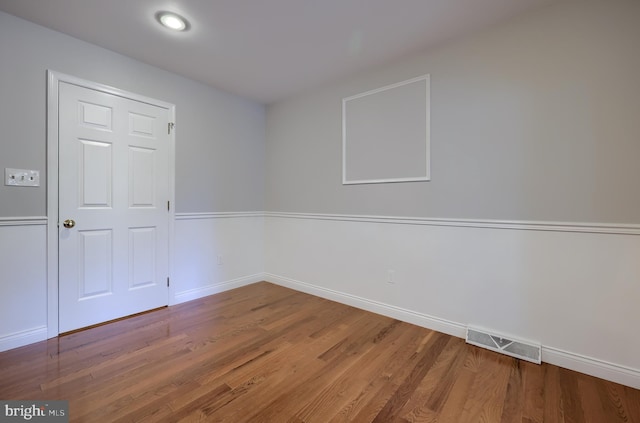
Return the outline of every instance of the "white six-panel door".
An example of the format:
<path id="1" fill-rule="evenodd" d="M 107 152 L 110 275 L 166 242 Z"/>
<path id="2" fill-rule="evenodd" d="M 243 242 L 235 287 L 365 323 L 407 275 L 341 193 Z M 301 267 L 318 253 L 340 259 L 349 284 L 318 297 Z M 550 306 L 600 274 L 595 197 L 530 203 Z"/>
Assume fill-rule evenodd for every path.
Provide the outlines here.
<path id="1" fill-rule="evenodd" d="M 165 108 L 100 91 L 62 82 L 59 86 L 59 267 L 59 333 L 65 332 L 166 305 L 168 301 L 168 258 L 169 142 L 168 128 L 169 111 Z"/>

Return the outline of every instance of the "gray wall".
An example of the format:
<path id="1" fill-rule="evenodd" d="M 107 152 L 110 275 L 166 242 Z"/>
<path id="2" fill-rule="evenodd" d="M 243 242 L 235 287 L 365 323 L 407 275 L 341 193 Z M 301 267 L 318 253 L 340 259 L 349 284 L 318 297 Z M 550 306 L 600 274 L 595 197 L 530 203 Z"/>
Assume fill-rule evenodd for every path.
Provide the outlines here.
<path id="1" fill-rule="evenodd" d="M 41 186 L 37 188 L 20 188 L 0 186 L 0 217 L 23 216 L 45 216 L 46 210 L 46 70 L 50 69 L 176 104 L 176 212 L 256 211 L 264 209 L 264 185 L 265 111 L 262 105 L 195 82 L 0 12 L 0 146 L 0 168 L 3 177 L 5 167 L 36 169 L 41 171 Z"/>
<path id="2" fill-rule="evenodd" d="M 631 0 L 563 1 L 417 56 L 269 106 L 267 110 L 267 211 L 484 219 L 624 223 L 640 223 L 640 84 L 637 79 L 640 74 L 640 2 Z M 431 182 L 343 186 L 341 182 L 341 98 L 428 73 L 431 77 Z"/>

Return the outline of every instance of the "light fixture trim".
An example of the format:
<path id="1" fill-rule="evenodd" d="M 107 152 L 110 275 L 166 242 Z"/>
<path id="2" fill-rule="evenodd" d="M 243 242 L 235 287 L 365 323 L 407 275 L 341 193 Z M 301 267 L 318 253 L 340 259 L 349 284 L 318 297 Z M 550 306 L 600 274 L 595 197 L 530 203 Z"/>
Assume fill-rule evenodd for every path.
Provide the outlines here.
<path id="1" fill-rule="evenodd" d="M 159 23 L 163 26 L 172 30 L 177 31 L 185 31 L 190 28 L 190 24 L 185 18 L 178 14 L 173 12 L 165 11 L 160 11 L 156 13 L 156 18 Z"/>

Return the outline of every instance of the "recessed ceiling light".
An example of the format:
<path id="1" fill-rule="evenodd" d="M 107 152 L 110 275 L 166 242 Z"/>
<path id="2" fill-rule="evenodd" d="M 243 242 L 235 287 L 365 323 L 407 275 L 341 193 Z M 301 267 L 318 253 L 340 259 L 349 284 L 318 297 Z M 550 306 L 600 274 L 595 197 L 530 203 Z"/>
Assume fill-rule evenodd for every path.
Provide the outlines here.
<path id="1" fill-rule="evenodd" d="M 156 20 L 164 26 L 173 30 L 180 31 L 184 31 L 189 29 L 189 24 L 187 20 L 179 15 L 171 12 L 161 11 L 156 14 Z"/>

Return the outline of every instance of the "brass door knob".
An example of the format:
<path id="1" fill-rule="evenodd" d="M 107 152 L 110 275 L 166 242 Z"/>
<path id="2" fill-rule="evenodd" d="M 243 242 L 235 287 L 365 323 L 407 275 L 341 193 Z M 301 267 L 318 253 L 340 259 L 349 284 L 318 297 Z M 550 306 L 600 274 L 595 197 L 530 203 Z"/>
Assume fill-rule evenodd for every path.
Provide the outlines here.
<path id="1" fill-rule="evenodd" d="M 75 225 L 75 221 L 71 219 L 68 219 L 64 221 L 63 224 L 64 227 L 69 229 L 74 227 Z"/>

